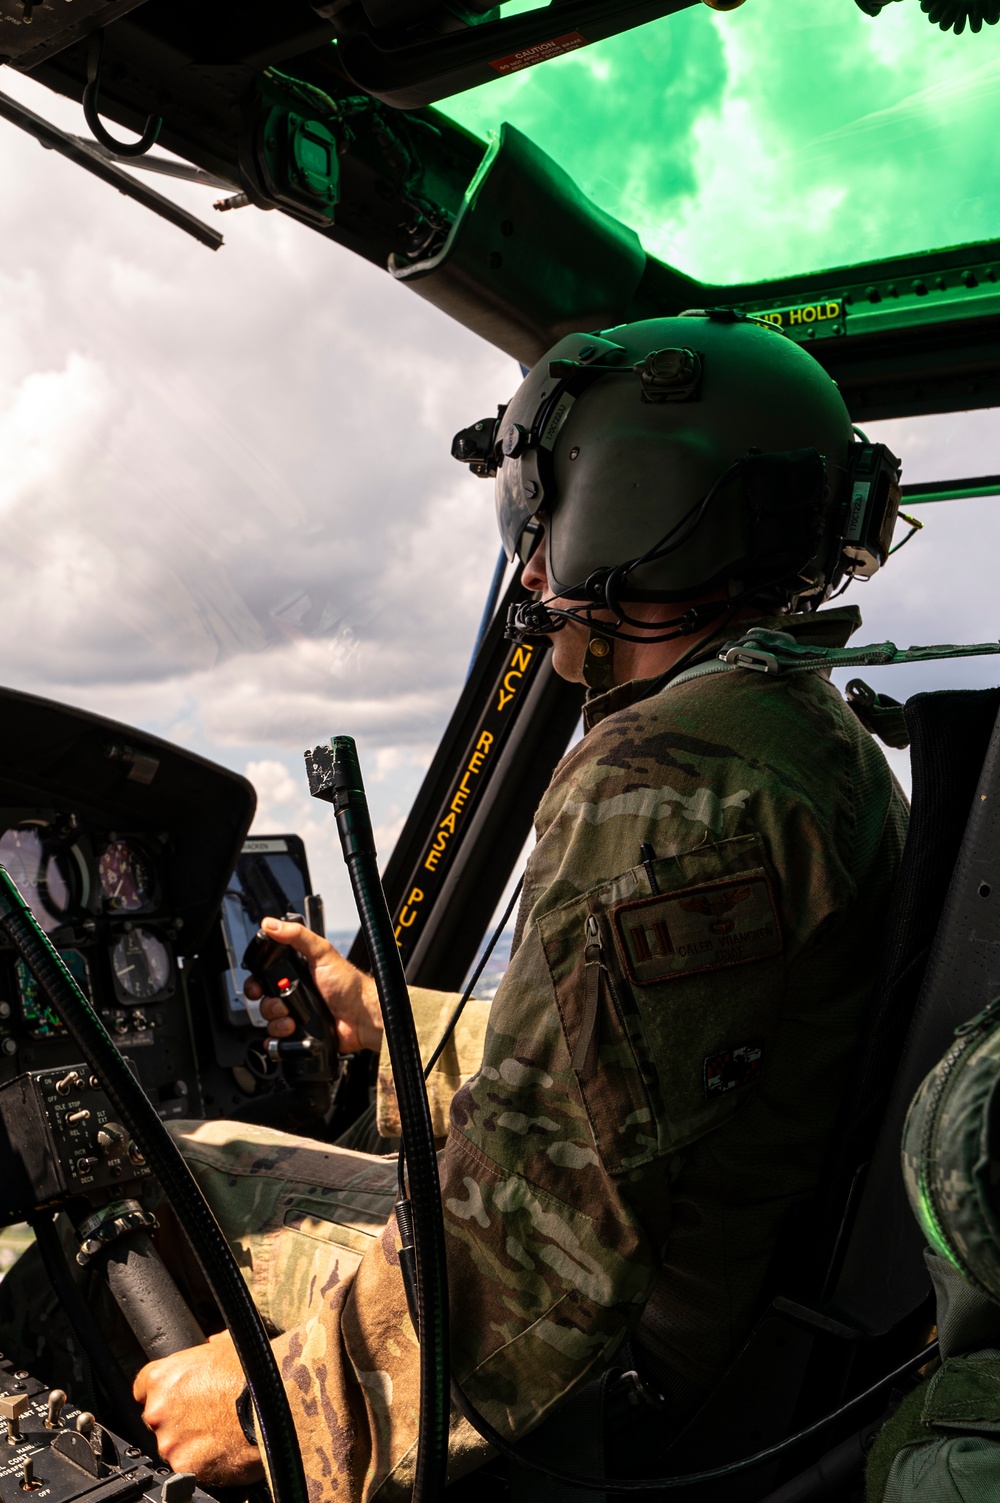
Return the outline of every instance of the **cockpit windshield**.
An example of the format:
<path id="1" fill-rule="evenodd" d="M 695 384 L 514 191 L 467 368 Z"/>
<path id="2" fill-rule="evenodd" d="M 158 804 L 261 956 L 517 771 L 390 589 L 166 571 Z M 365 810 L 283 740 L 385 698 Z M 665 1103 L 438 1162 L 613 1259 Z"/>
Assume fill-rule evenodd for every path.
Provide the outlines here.
<path id="1" fill-rule="evenodd" d="M 995 145 L 1000 129 L 1000 62 L 990 33 L 941 33 L 915 5 L 889 5 L 874 19 L 846 0 L 757 0 L 729 13 L 717 13 L 701 5 L 496 80 L 438 105 L 447 114 L 484 137 L 508 120 L 544 148 L 597 203 L 637 231 L 647 252 L 703 281 L 733 284 L 790 275 L 1000 236 L 1000 200 L 993 190 Z"/>

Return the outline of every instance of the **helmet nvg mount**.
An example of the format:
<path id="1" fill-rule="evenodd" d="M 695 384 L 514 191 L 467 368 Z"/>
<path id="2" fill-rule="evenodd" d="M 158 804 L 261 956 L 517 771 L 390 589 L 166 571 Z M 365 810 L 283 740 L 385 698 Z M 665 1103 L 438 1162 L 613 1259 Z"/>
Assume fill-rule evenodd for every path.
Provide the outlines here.
<path id="1" fill-rule="evenodd" d="M 726 597 L 723 603 L 686 611 L 656 625 L 672 629 L 656 641 L 679 635 L 739 604 L 757 600 L 773 608 L 816 609 L 845 578 L 872 576 L 887 558 L 898 502 L 899 462 L 884 446 L 855 441 L 850 419 L 837 387 L 814 358 L 766 322 L 721 308 L 562 338 L 530 372 L 506 408 L 457 434 L 451 452 L 481 477 L 496 476 L 498 520 L 506 554 L 526 559 L 543 526 L 551 596 L 575 603 L 558 612 L 533 603 L 519 608 L 508 634 L 523 636 L 555 631 L 570 617 L 583 621 L 606 638 L 634 639 L 626 602 L 690 602 L 712 591 Z"/>

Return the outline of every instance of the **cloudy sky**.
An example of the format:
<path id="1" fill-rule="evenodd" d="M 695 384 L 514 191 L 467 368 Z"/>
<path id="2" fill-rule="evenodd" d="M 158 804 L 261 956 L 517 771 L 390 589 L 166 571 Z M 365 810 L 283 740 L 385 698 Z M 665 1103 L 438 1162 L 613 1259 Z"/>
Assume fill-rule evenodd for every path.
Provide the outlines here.
<path id="1" fill-rule="evenodd" d="M 492 410 L 520 379 L 514 362 L 432 310 L 385 274 L 275 213 L 212 214 L 213 190 L 177 190 L 176 195 L 225 230 L 226 245 L 215 254 L 0 122 L 0 514 L 0 613 L 8 646 L 3 671 L 6 683 L 91 708 L 167 736 L 250 776 L 261 800 L 257 827 L 299 830 L 308 841 L 317 885 L 330 896 L 330 923 L 345 926 L 352 917 L 333 824 L 305 794 L 302 749 L 336 732 L 357 736 L 385 852 L 407 808 L 461 683 L 498 551 L 490 490 L 449 457 L 453 431 Z M 70 129 L 80 130 L 79 110 L 2 69 L 0 87 Z"/>
<path id="2" fill-rule="evenodd" d="M 105 713 L 175 740 L 250 776 L 261 800 L 257 828 L 301 832 L 334 929 L 354 919 L 332 822 L 305 795 L 301 750 L 336 732 L 358 737 L 384 860 L 460 687 L 497 552 L 490 490 L 449 459 L 451 434 L 508 397 L 519 376 L 513 363 L 374 268 L 275 213 L 211 214 L 212 191 L 153 182 L 221 226 L 227 245 L 214 254 L 0 121 L 0 515 L 0 602 L 6 683 Z M 789 28 L 765 88 L 767 2 L 759 0 L 726 17 L 702 9 L 525 74 L 453 103 L 454 112 L 484 133 L 506 116 L 533 134 L 663 256 L 710 276 L 726 276 L 725 249 L 738 243 L 745 262 L 732 277 L 908 247 L 875 241 L 925 235 L 928 209 L 897 161 L 894 191 L 880 150 L 887 108 L 897 111 L 952 194 L 951 223 L 970 236 L 991 233 L 971 170 L 935 123 L 954 107 L 960 134 L 969 100 L 956 107 L 956 79 L 994 68 L 984 36 L 942 39 L 912 4 L 889 7 L 881 34 L 870 22 L 848 81 L 849 30 L 826 109 L 800 68 L 833 43 L 832 14 L 864 21 L 848 0 L 811 0 Z M 982 501 L 925 509 L 926 530 L 863 595 L 866 640 L 980 640 L 1000 634 L 993 574 L 1000 543 L 1000 502 Z M 1000 471 L 995 413 L 883 425 L 914 479 Z M 996 681 L 1000 667 L 969 664 L 869 676 L 898 698 L 925 687 Z M 635 127 L 647 107 L 651 131 L 670 145 L 615 174 L 604 147 L 617 123 Z M 83 132 L 79 108 L 0 68 L 0 87 L 68 129 Z M 566 126 L 584 91 L 597 103 L 590 149 Z M 745 143 L 744 199 L 736 196 L 734 140 Z M 638 92 L 627 113 L 621 87 L 628 58 Z M 862 242 L 852 256 L 843 224 L 851 212 Z M 900 85 L 891 48 L 912 70 Z M 789 92 L 784 117 L 776 107 L 776 82 Z"/>

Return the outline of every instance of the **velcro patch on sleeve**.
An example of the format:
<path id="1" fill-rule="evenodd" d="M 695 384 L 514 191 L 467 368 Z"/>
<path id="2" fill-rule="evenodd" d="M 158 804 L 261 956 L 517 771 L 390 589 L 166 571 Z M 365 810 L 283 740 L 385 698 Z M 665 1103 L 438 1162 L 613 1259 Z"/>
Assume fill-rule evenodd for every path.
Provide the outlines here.
<path id="1" fill-rule="evenodd" d="M 621 904 L 613 910 L 614 929 L 629 980 L 640 986 L 650 986 L 684 976 L 744 964 L 779 955 L 784 944 L 768 873 L 762 869 L 692 887 Z"/>
<path id="2" fill-rule="evenodd" d="M 706 1099 L 726 1093 L 738 1087 L 759 1079 L 763 1071 L 763 1045 L 757 1042 L 726 1050 L 704 1059 L 704 1088 Z"/>

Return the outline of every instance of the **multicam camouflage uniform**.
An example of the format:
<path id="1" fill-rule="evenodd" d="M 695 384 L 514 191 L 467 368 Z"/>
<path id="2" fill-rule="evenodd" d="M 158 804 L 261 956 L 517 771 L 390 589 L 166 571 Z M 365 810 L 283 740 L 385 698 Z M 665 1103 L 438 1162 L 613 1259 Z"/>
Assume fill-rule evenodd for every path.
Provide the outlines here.
<path id="1" fill-rule="evenodd" d="M 449 1244 L 454 1373 L 486 1417 L 509 1436 L 526 1432 L 581 1381 L 608 1366 L 628 1329 L 682 1392 L 705 1390 L 745 1336 L 781 1224 L 814 1185 L 860 1013 L 870 993 L 883 913 L 904 840 L 905 804 L 878 749 L 822 675 L 776 678 L 738 672 L 689 682 L 644 698 L 651 685 L 626 685 L 589 704 L 586 737 L 559 766 L 540 806 L 512 961 L 492 1006 L 465 1020 L 434 1101 L 441 1131 L 444 1103 L 458 1084 L 440 1167 Z M 181 1143 L 240 1253 L 264 1315 L 282 1334 L 273 1342 L 294 1408 L 315 1498 L 405 1497 L 411 1484 L 417 1419 L 417 1363 L 389 1213 L 394 1192 L 392 1164 L 221 1123 L 188 1126 Z M 426 1055 L 455 999 L 415 989 L 412 999 Z M 857 617 L 840 611 L 791 624 L 802 637 L 843 640 Z M 483 1445 L 456 1416 L 452 1441 L 454 1476 L 483 1460 Z M 381 1080 L 380 1118 L 385 1133 L 396 1129 L 391 1081 Z"/>
<path id="2" fill-rule="evenodd" d="M 781 1226 L 814 1187 L 858 1023 L 871 989 L 884 909 L 904 843 L 905 803 L 879 750 L 820 673 L 774 678 L 737 671 L 670 686 L 627 684 L 588 705 L 586 738 L 559 765 L 539 809 L 512 960 L 491 1008 L 471 1009 L 443 1060 L 434 1095 L 438 1131 L 449 1131 L 439 1162 L 448 1237 L 454 1374 L 491 1424 L 512 1437 L 528 1431 L 581 1382 L 607 1368 L 628 1331 L 679 1403 L 707 1389 L 747 1333 Z M 179 1141 L 233 1243 L 266 1320 L 289 1392 L 314 1500 L 406 1497 L 412 1484 L 418 1403 L 418 1362 L 396 1252 L 393 1163 L 226 1122 L 182 1126 Z M 858 620 L 851 610 L 779 622 L 809 642 L 841 643 Z M 414 1009 L 426 1058 L 455 998 L 414 989 Z M 483 1461 L 485 1446 L 456 1415 L 451 1434 L 453 1476 Z M 382 1130 L 396 1130 L 391 1082 L 382 1076 L 379 1107 Z"/>

